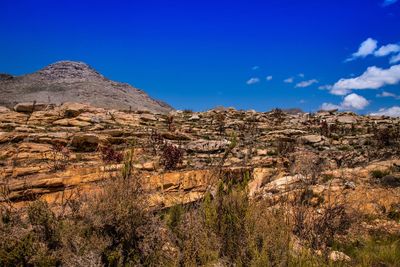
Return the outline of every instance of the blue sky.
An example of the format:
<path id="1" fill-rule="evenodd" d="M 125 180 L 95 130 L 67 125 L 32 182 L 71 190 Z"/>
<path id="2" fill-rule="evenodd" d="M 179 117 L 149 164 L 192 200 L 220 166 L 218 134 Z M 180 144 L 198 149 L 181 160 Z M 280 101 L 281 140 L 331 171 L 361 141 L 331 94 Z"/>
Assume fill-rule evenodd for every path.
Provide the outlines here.
<path id="1" fill-rule="evenodd" d="M 299 107 L 306 111 L 316 111 L 322 107 L 356 111 L 360 113 L 388 113 L 400 114 L 400 60 L 396 61 L 400 51 L 400 3 L 395 0 L 374 0 L 300 1 L 296 0 L 248 1 L 100 1 L 0 0 L 0 72 L 18 75 L 32 72 L 58 60 L 71 60 L 84 61 L 111 79 L 129 83 L 148 92 L 153 97 L 164 100 L 179 109 L 205 110 L 219 105 L 263 111 L 276 107 L 284 108 Z"/>

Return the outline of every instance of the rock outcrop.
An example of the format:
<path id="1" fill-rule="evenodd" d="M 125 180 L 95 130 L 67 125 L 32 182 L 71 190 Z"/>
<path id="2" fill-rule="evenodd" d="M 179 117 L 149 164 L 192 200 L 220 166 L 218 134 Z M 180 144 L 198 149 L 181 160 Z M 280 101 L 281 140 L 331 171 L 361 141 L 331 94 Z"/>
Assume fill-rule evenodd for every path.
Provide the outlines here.
<path id="1" fill-rule="evenodd" d="M 10 200 L 23 205 L 28 201 L 40 198 L 50 201 L 59 201 L 69 195 L 73 196 L 77 192 L 90 194 L 101 189 L 101 181 L 120 175 L 125 162 L 117 159 L 130 152 L 134 174 L 140 179 L 153 205 L 169 206 L 179 202 L 191 202 L 200 199 L 206 190 L 213 186 L 218 178 L 240 180 L 245 178 L 249 180 L 249 194 L 254 198 L 268 198 L 273 203 L 295 192 L 306 183 L 311 193 L 311 201 L 318 202 L 322 199 L 346 194 L 352 206 L 359 207 L 367 214 L 381 214 L 389 211 L 399 203 L 400 188 L 399 184 L 400 162 L 399 154 L 400 119 L 362 116 L 332 112 L 287 114 L 282 112 L 278 118 L 276 112 L 259 113 L 252 111 L 238 111 L 233 109 L 213 110 L 201 113 L 185 112 L 174 112 L 168 115 L 142 112 L 132 112 L 101 108 L 77 103 L 65 103 L 58 106 L 49 106 L 44 109 L 11 109 L 0 106 L 0 184 L 3 189 L 0 201 Z M 183 158 L 171 169 L 166 169 L 163 148 L 164 144 L 170 144 L 183 152 Z M 53 75 L 49 69 L 43 75 Z M 70 79 L 68 75 L 59 78 Z"/>

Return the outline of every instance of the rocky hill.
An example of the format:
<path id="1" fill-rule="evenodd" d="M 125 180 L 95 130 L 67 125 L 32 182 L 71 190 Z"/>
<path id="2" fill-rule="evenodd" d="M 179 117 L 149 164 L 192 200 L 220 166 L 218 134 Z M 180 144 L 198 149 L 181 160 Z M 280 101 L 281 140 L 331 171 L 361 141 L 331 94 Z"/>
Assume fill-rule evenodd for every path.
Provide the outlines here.
<path id="1" fill-rule="evenodd" d="M 146 110 L 154 112 L 165 113 L 171 111 L 172 107 L 165 103 L 151 98 L 146 93 L 127 84 L 111 81 L 104 77 L 85 63 L 69 61 L 61 61 L 50 65 L 34 73 L 16 77 L 6 74 L 0 74 L 0 105 L 11 107 L 18 103 L 25 102 L 33 102 L 51 104 L 59 104 L 71 101 L 90 104 L 97 107 L 125 110 Z"/>

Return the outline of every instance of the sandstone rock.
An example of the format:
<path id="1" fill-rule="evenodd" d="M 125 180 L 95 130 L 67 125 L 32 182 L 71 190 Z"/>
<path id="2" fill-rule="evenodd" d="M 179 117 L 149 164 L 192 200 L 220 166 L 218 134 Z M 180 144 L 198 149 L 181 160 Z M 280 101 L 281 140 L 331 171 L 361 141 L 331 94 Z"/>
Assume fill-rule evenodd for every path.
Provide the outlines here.
<path id="1" fill-rule="evenodd" d="M 13 170 L 13 177 L 17 177 L 29 175 L 39 173 L 39 172 L 44 170 L 45 169 L 49 169 L 44 166 L 45 167 L 34 166 L 32 166 L 27 167 L 18 167 Z"/>
<path id="2" fill-rule="evenodd" d="M 302 130 L 292 129 L 285 129 L 283 130 L 271 131 L 267 134 L 270 135 L 277 135 L 281 134 L 289 136 L 296 135 L 305 134 L 306 132 Z"/>
<path id="3" fill-rule="evenodd" d="M 349 256 L 342 252 L 336 251 L 331 251 L 329 255 L 329 259 L 335 262 L 341 261 L 350 262 L 351 260 L 351 258 Z"/>
<path id="4" fill-rule="evenodd" d="M 144 114 L 140 114 L 140 119 L 143 121 L 157 121 L 157 117 L 156 119 L 155 115 L 146 113 L 142 113 Z"/>
<path id="5" fill-rule="evenodd" d="M 230 142 L 226 140 L 219 141 L 215 140 L 198 140 L 188 143 L 186 147 L 188 151 L 196 152 L 199 153 L 216 152 L 224 150 L 228 145 L 229 147 Z"/>
<path id="6" fill-rule="evenodd" d="M 41 103 L 28 102 L 24 103 L 19 103 L 13 107 L 16 112 L 28 112 L 41 111 L 46 109 L 48 105 L 49 104 Z"/>
<path id="7" fill-rule="evenodd" d="M 64 103 L 60 108 L 60 109 L 62 112 L 64 117 L 69 118 L 76 117 L 87 110 L 88 108 L 88 106 L 80 103 L 76 103 L 66 102 L 68 103 Z"/>
<path id="8" fill-rule="evenodd" d="M 357 123 L 357 118 L 353 116 L 339 116 L 338 118 L 337 116 L 337 121 L 341 123 L 351 124 L 352 123 Z"/>
<path id="9" fill-rule="evenodd" d="M 146 162 L 142 164 L 134 164 L 134 168 L 141 170 L 149 171 L 153 171 L 157 169 L 156 168 L 157 164 L 154 162 Z"/>
<path id="10" fill-rule="evenodd" d="M 35 125 L 46 126 L 50 124 L 54 121 L 60 119 L 60 113 L 58 110 L 54 109 L 48 109 L 41 111 L 37 111 L 31 114 L 30 115 L 28 122 L 29 125 Z"/>
<path id="11" fill-rule="evenodd" d="M 304 176 L 300 175 L 295 175 L 293 176 L 285 176 L 281 178 L 275 180 L 265 185 L 264 189 L 263 190 L 268 192 L 269 191 L 274 192 L 278 191 L 278 192 L 292 189 L 294 185 L 299 183 L 300 182 L 304 179 Z"/>
<path id="12" fill-rule="evenodd" d="M 354 189 L 345 191 L 353 208 L 360 207 L 365 214 L 382 215 L 394 204 L 398 203 L 399 187 L 392 186 L 388 178 L 388 185 L 372 183 L 369 172 L 375 169 L 390 170 L 395 177 L 399 171 L 392 168 L 394 163 L 400 163 L 395 147 L 376 148 L 368 141 L 375 136 L 371 132 L 372 124 L 379 123 L 378 127 L 386 128 L 400 122 L 399 119 L 380 119 L 376 121 L 356 115 L 345 114 L 358 120 L 354 127 L 358 133 L 353 133 L 351 125 L 338 125 L 341 127 L 330 139 L 317 135 L 320 129 L 319 120 L 327 120 L 343 117 L 343 113 L 318 115 L 312 117 L 296 115 L 286 116 L 286 120 L 279 124 L 274 124 L 273 119 L 263 113 L 256 113 L 228 110 L 190 114 L 179 112 L 174 113 L 174 124 L 176 131 L 166 131 L 165 115 L 100 109 L 72 105 L 72 118 L 65 117 L 60 107 L 28 114 L 7 110 L 0 112 L 0 183 L 6 178 L 12 185 L 12 195 L 14 199 L 27 199 L 27 195 L 42 195 L 43 199 L 51 201 L 76 187 L 88 194 L 101 188 L 96 182 L 120 175 L 122 164 L 105 164 L 96 150 L 99 144 L 112 146 L 115 151 L 121 152 L 134 146 L 134 159 L 135 169 L 149 191 L 149 199 L 154 199 L 151 205 L 163 205 L 167 207 L 179 202 L 186 203 L 200 199 L 208 185 L 213 188 L 212 183 L 218 176 L 214 170 L 224 155 L 224 150 L 230 145 L 227 140 L 221 140 L 221 134 L 214 125 L 217 112 L 225 117 L 225 137 L 230 133 L 239 135 L 237 145 L 223 162 L 222 172 L 232 171 L 239 166 L 250 171 L 252 179 L 249 183 L 249 194 L 255 198 L 268 197 L 272 202 L 285 195 L 289 196 L 302 186 L 302 177 L 294 174 L 289 176 L 290 162 L 274 152 L 278 140 L 296 141 L 305 136 L 309 144 L 324 145 L 317 149 L 312 146 L 298 145 L 298 158 L 310 151 L 324 160 L 323 170 L 333 174 L 328 183 L 317 184 L 310 187 L 316 197 L 309 202 L 316 203 L 327 196 L 328 186 L 332 195 L 340 196 L 345 188 Z M 166 173 L 161 173 L 161 168 L 158 164 L 159 151 L 154 152 L 148 132 L 152 129 L 157 130 L 168 143 L 186 148 L 191 153 L 185 153 L 180 169 Z M 49 172 L 51 163 L 49 153 L 55 144 L 65 144 L 72 151 L 66 169 Z M 253 139 L 252 156 L 245 159 L 249 147 L 245 142 L 249 135 L 241 130 L 246 127 L 247 119 L 254 119 L 258 134 Z M 374 152 L 391 156 L 393 160 L 385 161 L 378 159 L 369 165 L 368 161 L 375 160 Z M 357 151 L 341 150 L 343 142 L 357 149 Z M 229 179 L 240 179 L 244 173 L 228 174 Z M 199 119 L 195 117 L 190 120 L 191 115 L 198 115 Z"/>
<path id="13" fill-rule="evenodd" d="M 10 111 L 7 107 L 1 106 L 0 107 L 0 113 L 3 113 L 10 112 Z"/>
<path id="14" fill-rule="evenodd" d="M 189 119 L 189 121 L 196 121 L 200 120 L 200 119 L 199 115 L 195 114 L 193 114 Z"/>
<path id="15" fill-rule="evenodd" d="M 31 132 L 31 133 L 35 132 L 35 129 L 34 129 L 27 127 L 16 127 L 14 130 L 18 132 L 28 132 L 26 133 Z"/>
<path id="16" fill-rule="evenodd" d="M 179 132 L 164 132 L 160 135 L 166 139 L 171 140 L 191 140 L 192 138 L 188 134 Z"/>
<path id="17" fill-rule="evenodd" d="M 73 136 L 71 142 L 71 146 L 75 147 L 78 151 L 95 151 L 100 143 L 100 139 L 98 135 L 92 134 L 78 134 Z"/>
<path id="18" fill-rule="evenodd" d="M 169 191 L 173 190 L 175 191 L 179 189 L 184 190 L 190 190 L 196 188 L 200 188 L 206 186 L 207 181 L 211 178 L 210 175 L 210 171 L 206 170 L 200 170 L 198 171 L 190 171 L 170 172 L 159 175 L 154 175 L 148 178 L 148 182 L 149 180 L 148 186 L 153 189 L 156 188 L 160 189 L 164 191 Z"/>
<path id="19" fill-rule="evenodd" d="M 257 150 L 257 155 L 260 156 L 267 156 L 268 154 L 268 150 L 266 149 L 261 149 Z"/>
<path id="20" fill-rule="evenodd" d="M 307 136 L 302 136 L 301 139 L 302 140 L 307 143 L 311 143 L 312 144 L 320 142 L 323 140 L 323 137 L 319 135 L 305 135 Z"/>
<path id="21" fill-rule="evenodd" d="M 91 123 L 74 119 L 70 119 L 67 118 L 59 120 L 53 122 L 54 125 L 67 126 L 77 127 L 81 127 L 90 126 L 91 124 Z"/>
<path id="22" fill-rule="evenodd" d="M 271 179 L 271 177 L 273 174 L 273 170 L 269 168 L 255 168 L 253 171 L 253 179 L 249 182 L 248 186 L 249 190 L 249 196 L 252 197 L 258 192 L 267 181 L 267 180 Z"/>
<path id="23" fill-rule="evenodd" d="M 126 132 L 122 129 L 106 129 L 108 130 L 104 130 L 103 132 L 113 137 L 119 137 L 123 136 Z"/>
<path id="24" fill-rule="evenodd" d="M 39 153 L 43 153 L 51 151 L 52 147 L 51 145 L 47 144 L 42 144 L 25 142 L 25 143 L 20 144 L 18 147 L 18 151 L 21 152 Z"/>

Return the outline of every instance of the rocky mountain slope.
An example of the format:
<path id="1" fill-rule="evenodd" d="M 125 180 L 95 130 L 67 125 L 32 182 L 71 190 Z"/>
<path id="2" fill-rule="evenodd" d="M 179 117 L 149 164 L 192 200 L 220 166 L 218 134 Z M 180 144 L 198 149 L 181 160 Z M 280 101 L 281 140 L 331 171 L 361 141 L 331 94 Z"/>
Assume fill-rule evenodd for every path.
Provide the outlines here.
<path id="1" fill-rule="evenodd" d="M 16 77 L 5 74 L 0 75 L 0 105 L 11 107 L 17 103 L 26 102 L 33 102 L 51 104 L 59 104 L 72 101 L 74 102 L 87 103 L 97 107 L 110 108 L 124 110 L 146 110 L 154 112 L 166 113 L 173 109 L 166 103 L 151 98 L 146 93 L 127 84 L 111 81 L 104 77 L 85 63 L 69 61 L 61 61 L 50 65 L 34 73 Z"/>

